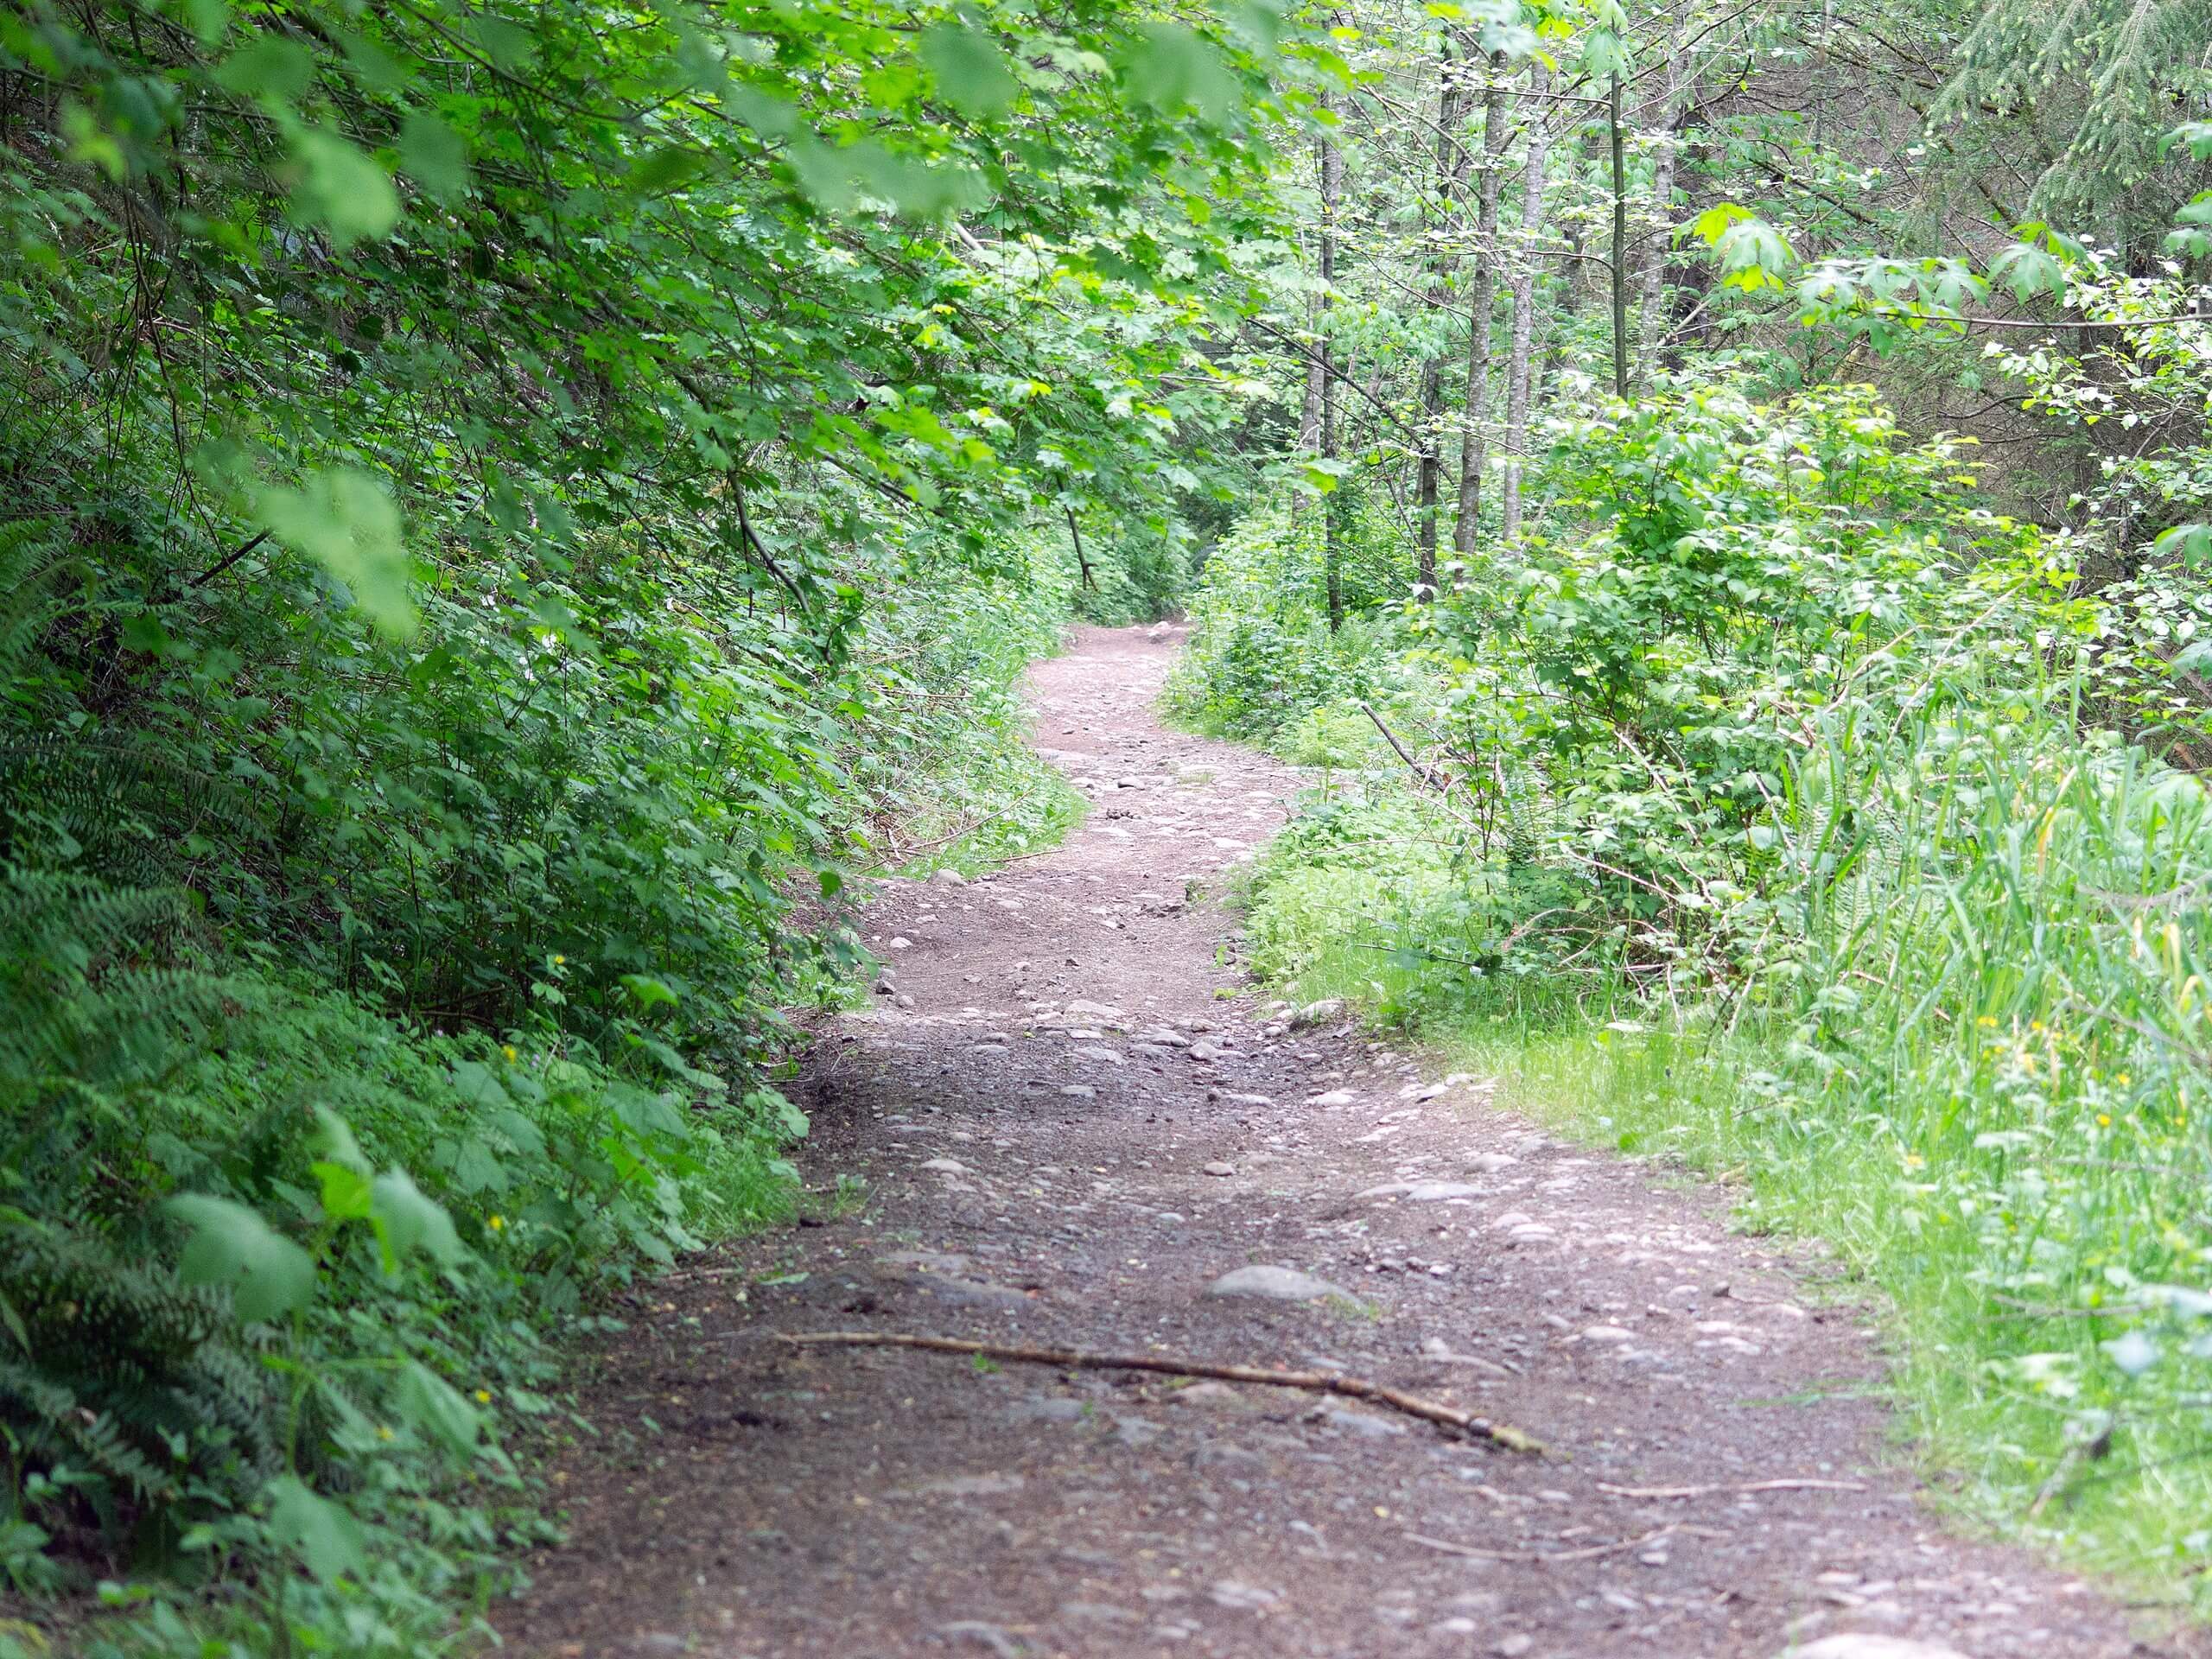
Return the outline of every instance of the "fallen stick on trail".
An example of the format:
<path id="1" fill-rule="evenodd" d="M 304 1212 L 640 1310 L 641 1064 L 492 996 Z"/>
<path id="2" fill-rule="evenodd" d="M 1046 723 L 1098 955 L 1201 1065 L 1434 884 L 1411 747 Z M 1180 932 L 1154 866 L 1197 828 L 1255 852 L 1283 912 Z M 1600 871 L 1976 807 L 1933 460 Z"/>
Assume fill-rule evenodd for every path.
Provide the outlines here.
<path id="1" fill-rule="evenodd" d="M 1599 1490 L 1615 1496 L 1640 1499 L 1683 1499 L 1722 1493 L 1736 1494 L 1799 1490 L 1830 1491 L 1844 1492 L 1864 1492 L 1866 1489 L 1863 1483 L 1808 1478 L 1773 1479 L 1739 1484 L 1722 1484 L 1675 1487 L 1634 1488 L 1599 1483 Z"/>
<path id="2" fill-rule="evenodd" d="M 1402 1535 L 1408 1541 L 1453 1556 L 1502 1563 L 1534 1563 L 1570 1561 L 1594 1559 L 1656 1541 L 1684 1529 L 1668 1525 L 1637 1536 L 1605 1544 L 1554 1552 L 1532 1551 L 1497 1551 L 1484 1549 L 1408 1532 Z"/>
<path id="3" fill-rule="evenodd" d="M 1543 1455 L 1542 1443 L 1510 1426 L 1496 1424 L 1471 1413 L 1358 1377 L 1137 1355 L 1085 1353 L 928 1336 L 861 1332 L 781 1333 L 777 1339 L 793 1345 L 898 1346 L 957 1354 L 980 1355 L 997 1360 L 1078 1369 L 1122 1369 L 1334 1394 L 1370 1402 L 1513 1451 Z"/>

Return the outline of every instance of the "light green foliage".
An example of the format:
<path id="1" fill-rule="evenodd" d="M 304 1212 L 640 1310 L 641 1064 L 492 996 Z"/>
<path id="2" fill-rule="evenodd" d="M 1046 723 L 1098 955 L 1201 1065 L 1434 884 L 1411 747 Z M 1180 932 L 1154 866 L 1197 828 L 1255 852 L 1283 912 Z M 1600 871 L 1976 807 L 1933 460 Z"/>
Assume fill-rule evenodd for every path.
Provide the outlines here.
<path id="1" fill-rule="evenodd" d="M 1195 632 L 1168 690 L 1167 708 L 1203 731 L 1273 740 L 1316 709 L 1353 697 L 1387 696 L 1394 621 L 1374 609 L 1380 596 L 1402 591 L 1395 582 L 1352 588 L 1356 615 L 1338 632 L 1328 627 L 1321 557 L 1320 511 L 1310 504 L 1295 518 L 1278 508 L 1265 508 L 1243 519 L 1209 550 L 1200 585 L 1186 609 Z M 1372 547 L 1388 544 L 1371 530 L 1363 544 Z"/>
<path id="2" fill-rule="evenodd" d="M 854 967 L 847 875 L 887 861 L 975 861 L 1042 845 L 1072 809 L 1018 747 L 1009 682 L 1077 602 L 1103 616 L 1160 614 L 1187 572 L 1185 511 L 1223 493 L 1219 442 L 1255 390 L 1214 359 L 1249 284 L 1232 251 L 1276 224 L 1272 150 L 1340 68 L 1325 42 L 1265 7 L 1170 21 L 1118 8 L 671 1 L 619 19 L 575 0 L 463 8 L 32 0 L 0 21 L 0 899 L 1 1574 L 42 1592 L 116 1580 L 113 1641 L 170 1652 L 416 1654 L 441 1644 L 524 1526 L 503 1433 L 550 1409 L 546 1338 L 613 1286 L 789 1204 L 786 1012 Z M 1074 594 L 1069 516 L 1090 536 L 1090 582 Z M 105 1300 L 77 1293 L 118 1263 Z"/>
<path id="3" fill-rule="evenodd" d="M 2212 818 L 2202 789 L 2099 717 L 2172 741 L 2193 733 L 2155 695 L 2175 619 L 2197 613 L 2181 574 L 2154 569 L 2095 600 L 2074 593 L 2074 546 L 1986 512 L 1954 448 L 1912 444 L 1865 389 L 1829 388 L 1771 403 L 1726 379 L 1559 423 L 1549 461 L 1567 509 L 1548 538 L 1522 547 L 1402 637 L 1393 715 L 1446 791 L 1375 764 L 1308 806 L 1261 861 L 1248 897 L 1255 966 L 1306 995 L 1348 995 L 1515 1077 L 1522 1098 L 1607 1141 L 1745 1173 L 1757 1221 L 1821 1231 L 1895 1303 L 1905 1357 L 1900 1381 L 1933 1450 L 1972 1475 L 1965 1497 L 1978 1510 L 2130 1571 L 2186 1576 L 2204 1553 L 2201 1403 L 2212 1376 L 2212 1237 L 2196 1198 L 2212 1174 L 2202 1126 Z M 1198 608 L 1225 633 L 1248 625 L 1226 588 Z M 1227 695 L 1236 658 L 1199 640 L 1196 652 Z M 1292 728 L 1299 741 L 1336 733 L 1327 716 Z"/>

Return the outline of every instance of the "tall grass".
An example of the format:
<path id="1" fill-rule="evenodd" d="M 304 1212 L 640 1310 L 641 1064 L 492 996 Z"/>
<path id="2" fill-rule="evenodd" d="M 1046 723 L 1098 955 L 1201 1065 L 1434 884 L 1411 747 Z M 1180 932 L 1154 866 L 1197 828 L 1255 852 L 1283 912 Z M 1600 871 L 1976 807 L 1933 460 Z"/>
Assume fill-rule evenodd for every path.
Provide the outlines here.
<path id="1" fill-rule="evenodd" d="M 1255 871 L 1248 901 L 1256 964 L 1304 997 L 1348 995 L 1445 1051 L 1452 1066 L 1501 1074 L 1513 1102 L 1580 1136 L 1731 1176 L 1745 1225 L 1821 1236 L 1892 1308 L 1903 1420 L 1963 1511 L 2105 1567 L 2193 1592 L 2212 1543 L 2212 1146 L 2203 1117 L 2212 1070 L 2205 957 L 2212 925 L 2212 813 L 2200 783 L 2081 721 L 2071 682 L 2024 695 L 1927 696 L 1913 715 L 1881 722 L 1840 715 L 1810 734 L 1774 804 L 1759 904 L 1745 904 L 1736 975 L 1637 997 L 1608 957 L 1572 974 L 1479 958 L 1506 877 L 1446 852 L 1451 821 L 1379 769 L 1321 793 Z"/>

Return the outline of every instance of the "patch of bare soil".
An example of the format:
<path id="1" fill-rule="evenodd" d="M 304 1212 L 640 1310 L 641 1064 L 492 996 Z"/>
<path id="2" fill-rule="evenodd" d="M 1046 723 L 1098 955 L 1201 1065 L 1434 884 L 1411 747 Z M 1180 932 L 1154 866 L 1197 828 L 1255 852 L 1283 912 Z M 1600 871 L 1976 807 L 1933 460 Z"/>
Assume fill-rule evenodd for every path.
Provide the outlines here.
<path id="1" fill-rule="evenodd" d="M 625 1309 L 630 1329 L 591 1361 L 584 1408 L 603 1432 L 557 1471 L 571 1537 L 533 1561 L 534 1590 L 495 1614 L 512 1651 L 532 1656 L 1435 1656 L 1860 1659 L 2198 1653 L 2029 1557 L 1948 1536 L 1884 1451 L 1878 1357 L 1859 1323 L 1819 1295 L 1815 1267 L 1727 1232 L 1717 1194 L 1656 1184 L 1651 1167 L 1567 1147 L 1349 1029 L 1271 1027 L 1225 953 L 1235 924 L 1206 894 L 1281 821 L 1296 779 L 1257 753 L 1164 731 L 1150 712 L 1173 649 L 1139 631 L 1092 631 L 1033 675 L 1039 747 L 1095 799 L 1090 823 L 1063 848 L 970 885 L 894 883 L 867 919 L 891 988 L 823 1031 L 810 1071 L 809 1184 L 865 1181 L 865 1205 L 692 1263 Z M 1274 1367 L 1368 1379 L 1525 1430 L 1548 1454 L 1507 1451 L 1373 1404 L 1305 1391 L 880 1347 L 792 1347 L 780 1332 L 899 1332 Z"/>

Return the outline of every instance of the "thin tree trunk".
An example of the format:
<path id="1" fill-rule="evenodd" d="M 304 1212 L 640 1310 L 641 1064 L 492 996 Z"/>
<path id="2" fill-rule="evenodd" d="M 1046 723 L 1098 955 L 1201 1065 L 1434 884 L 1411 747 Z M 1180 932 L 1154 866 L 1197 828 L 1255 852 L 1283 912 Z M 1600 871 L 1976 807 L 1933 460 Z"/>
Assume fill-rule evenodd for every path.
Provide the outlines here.
<path id="1" fill-rule="evenodd" d="M 1502 488 L 1502 536 L 1509 543 L 1519 537 L 1522 513 L 1521 490 L 1529 416 L 1529 392 L 1535 317 L 1536 259 L 1534 251 L 1544 222 L 1549 137 L 1548 124 L 1540 105 L 1530 122 L 1529 148 L 1524 168 L 1521 241 L 1512 280 L 1510 356 L 1509 361 L 1505 442 L 1506 460 Z M 1549 76 L 1540 66 L 1533 73 L 1535 91 L 1548 90 Z"/>
<path id="2" fill-rule="evenodd" d="M 1440 353 L 1432 353 L 1423 362 L 1420 388 L 1421 448 L 1417 473 L 1418 563 L 1417 597 L 1425 603 L 1435 598 L 1439 580 L 1437 563 L 1444 360 Z M 1436 225 L 1428 302 L 1432 311 L 1440 311 L 1448 302 L 1446 278 L 1452 262 L 1446 249 L 1459 173 L 1455 130 L 1462 105 L 1452 32 L 1447 26 L 1440 30 L 1439 111 L 1435 144 Z"/>
<path id="3" fill-rule="evenodd" d="M 1583 297 L 1586 249 L 1582 226 L 1579 220 L 1569 220 L 1563 227 L 1568 251 L 1560 280 L 1560 325 L 1547 331 L 1546 345 L 1535 373 L 1531 396 L 1541 402 L 1546 395 L 1546 388 L 1555 383 L 1562 361 L 1573 340 Z M 1577 169 L 1572 163 L 1564 171 L 1571 175 Z"/>
<path id="4" fill-rule="evenodd" d="M 1478 540 L 1482 480 L 1487 462 L 1487 426 L 1491 336 L 1496 285 L 1498 207 L 1508 108 L 1503 78 L 1503 55 L 1492 55 L 1484 101 L 1484 153 L 1478 188 L 1477 267 L 1469 308 L 1469 339 L 1454 541 L 1455 550 L 1462 558 L 1472 556 Z"/>
<path id="5" fill-rule="evenodd" d="M 1333 340 L 1328 325 L 1332 306 L 1338 251 L 1337 213 L 1342 180 L 1342 152 L 1333 136 L 1325 130 L 1319 146 L 1321 201 L 1320 261 L 1322 325 L 1319 341 L 1321 355 L 1321 448 L 1324 460 L 1337 460 L 1338 376 L 1334 362 Z M 1341 562 L 1346 491 L 1344 479 L 1338 477 L 1324 506 L 1324 552 L 1328 620 L 1332 632 L 1342 626 L 1344 612 Z"/>
<path id="6" fill-rule="evenodd" d="M 1611 195 L 1611 232 L 1610 276 L 1614 389 L 1616 396 L 1625 400 L 1629 382 L 1629 346 L 1627 331 L 1627 264 L 1628 252 L 1621 76 L 1617 69 L 1611 78 L 1608 113 Z"/>
<path id="7" fill-rule="evenodd" d="M 1321 404 L 1325 376 L 1318 353 L 1306 359 L 1303 399 L 1297 442 L 1299 454 L 1308 456 L 1319 454 L 1321 435 Z M 1307 300 L 1307 334 L 1318 341 L 1320 322 L 1320 301 L 1319 294 L 1309 294 Z M 1295 527 L 1303 507 L 1302 494 L 1294 491 L 1290 498 L 1290 519 Z"/>
<path id="8" fill-rule="evenodd" d="M 1677 73 L 1670 54 L 1652 186 L 1654 223 L 1648 257 L 1641 274 L 1637 362 L 1639 374 L 1647 383 L 1656 361 L 1664 320 L 1664 284 L 1673 215 L 1672 201 L 1676 156 L 1674 102 Z"/>

